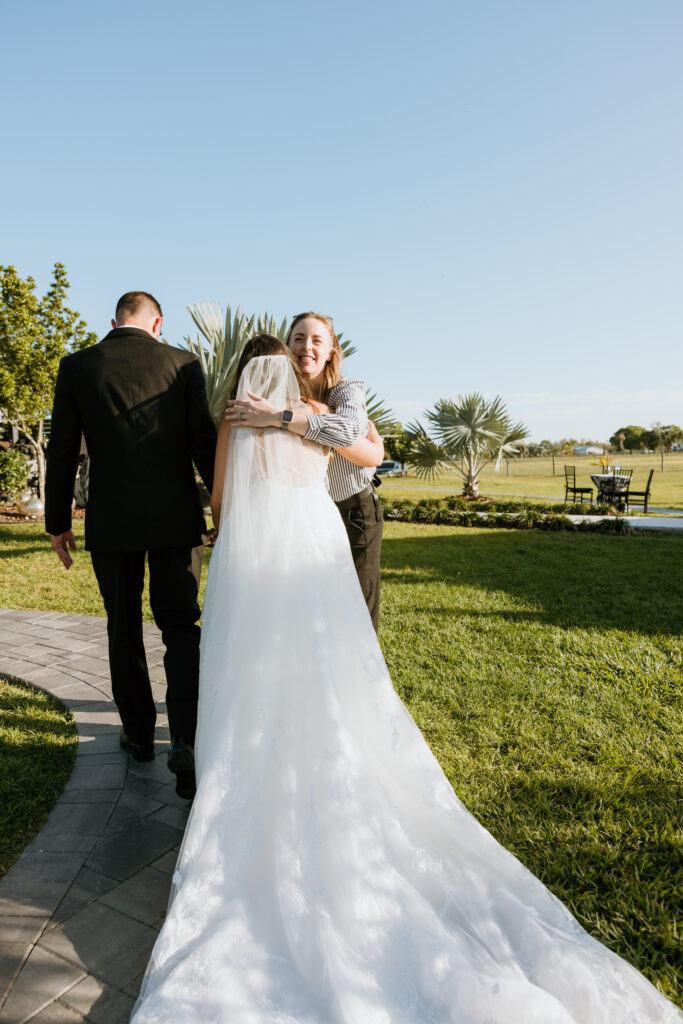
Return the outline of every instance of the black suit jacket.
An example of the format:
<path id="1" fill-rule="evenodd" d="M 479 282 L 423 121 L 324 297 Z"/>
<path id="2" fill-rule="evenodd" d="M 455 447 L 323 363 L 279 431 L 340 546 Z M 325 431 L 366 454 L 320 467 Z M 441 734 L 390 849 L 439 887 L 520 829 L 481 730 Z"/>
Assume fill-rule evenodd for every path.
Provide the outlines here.
<path id="1" fill-rule="evenodd" d="M 62 358 L 57 378 L 47 456 L 45 531 L 58 535 L 70 529 L 72 500 L 82 432 L 85 436 L 90 460 L 90 488 L 85 526 L 85 548 L 94 551 L 131 551 L 200 544 L 204 520 L 193 468 L 193 461 L 208 489 L 212 488 L 216 430 L 208 409 L 204 379 L 199 362 L 190 352 L 161 344 L 143 329 L 124 327 L 113 330 L 95 346 Z"/>

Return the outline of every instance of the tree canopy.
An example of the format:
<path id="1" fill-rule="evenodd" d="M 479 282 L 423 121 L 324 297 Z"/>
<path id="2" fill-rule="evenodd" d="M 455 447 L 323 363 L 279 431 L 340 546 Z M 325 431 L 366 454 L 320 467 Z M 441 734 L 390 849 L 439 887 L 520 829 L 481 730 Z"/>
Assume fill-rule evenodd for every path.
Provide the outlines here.
<path id="1" fill-rule="evenodd" d="M 396 423 L 391 429 L 391 433 L 383 437 L 385 452 L 389 458 L 400 463 L 404 473 L 405 468 L 410 459 L 411 450 L 413 438 L 410 432 L 404 428 L 400 423 Z"/>
<path id="2" fill-rule="evenodd" d="M 683 440 L 683 429 L 675 424 L 665 425 L 658 422 L 648 429 L 637 425 L 631 425 L 618 429 L 610 438 L 610 443 L 624 451 L 659 450 L 672 451 L 673 445 Z"/>
<path id="3" fill-rule="evenodd" d="M 645 435 L 648 433 L 645 428 L 635 425 L 631 425 L 619 429 L 611 436 L 609 440 L 612 445 L 620 449 L 623 443 L 623 450 L 632 451 L 641 450 L 650 446 L 645 441 Z M 623 442 L 622 441 L 620 435 L 623 435 Z"/>
<path id="4" fill-rule="evenodd" d="M 50 288 L 41 299 L 35 293 L 35 280 L 30 276 L 23 280 L 14 266 L 0 266 L 0 407 L 6 420 L 19 430 L 31 447 L 38 462 L 39 492 L 42 498 L 44 483 L 44 422 L 51 409 L 59 362 L 65 354 L 92 345 L 97 339 L 96 333 L 90 331 L 78 312 L 71 310 L 65 301 L 69 284 L 65 266 L 57 261 L 54 266 Z"/>

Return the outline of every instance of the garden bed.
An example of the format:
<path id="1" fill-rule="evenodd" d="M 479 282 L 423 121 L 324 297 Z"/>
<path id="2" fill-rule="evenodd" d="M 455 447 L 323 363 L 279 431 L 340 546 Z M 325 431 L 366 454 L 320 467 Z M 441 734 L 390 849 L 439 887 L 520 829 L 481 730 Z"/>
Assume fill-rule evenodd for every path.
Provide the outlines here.
<path id="1" fill-rule="evenodd" d="M 632 530 L 625 518 L 611 505 L 568 504 L 562 503 L 537 504 L 501 499 L 481 499 L 469 501 L 459 496 L 447 496 L 441 499 L 395 500 L 382 496 L 385 521 L 390 521 L 466 527 L 522 529 L 537 529 L 555 531 L 627 534 Z M 590 519 L 575 521 L 572 516 L 590 516 Z"/>
<path id="2" fill-rule="evenodd" d="M 0 523 L 29 522 L 44 522 L 44 515 L 27 514 L 22 506 L 14 502 L 2 502 L 0 505 Z M 73 519 L 85 519 L 85 509 L 74 509 L 72 512 Z"/>

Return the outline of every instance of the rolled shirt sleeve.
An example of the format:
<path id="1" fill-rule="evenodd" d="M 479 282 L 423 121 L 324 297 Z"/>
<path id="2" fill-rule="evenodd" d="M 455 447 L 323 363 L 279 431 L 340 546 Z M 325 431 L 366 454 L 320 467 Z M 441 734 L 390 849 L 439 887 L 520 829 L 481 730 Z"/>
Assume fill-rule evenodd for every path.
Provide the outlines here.
<path id="1" fill-rule="evenodd" d="M 366 405 L 366 391 L 364 381 L 356 379 L 342 379 L 331 391 L 327 401 L 332 412 L 308 416 L 308 430 L 303 439 L 334 448 L 342 448 L 351 447 L 360 436 L 365 437 L 369 429 Z"/>

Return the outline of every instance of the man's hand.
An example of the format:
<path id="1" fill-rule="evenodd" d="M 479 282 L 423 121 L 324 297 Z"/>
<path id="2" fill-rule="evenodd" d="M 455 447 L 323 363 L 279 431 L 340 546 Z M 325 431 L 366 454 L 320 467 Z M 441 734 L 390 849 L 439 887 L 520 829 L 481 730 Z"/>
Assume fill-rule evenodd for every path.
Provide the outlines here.
<path id="1" fill-rule="evenodd" d="M 73 560 L 67 550 L 67 546 L 73 550 L 76 550 L 76 543 L 73 531 L 71 530 L 58 535 L 50 535 L 51 543 L 54 550 L 57 554 L 64 567 L 68 570 L 72 564 Z"/>

